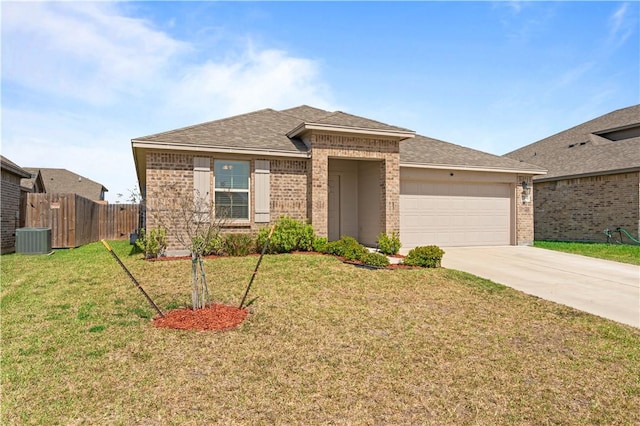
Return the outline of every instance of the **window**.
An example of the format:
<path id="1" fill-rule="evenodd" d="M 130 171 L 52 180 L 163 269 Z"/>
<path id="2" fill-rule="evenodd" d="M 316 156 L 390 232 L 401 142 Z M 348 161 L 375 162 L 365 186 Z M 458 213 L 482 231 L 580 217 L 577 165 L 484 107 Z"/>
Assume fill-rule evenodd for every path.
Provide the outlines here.
<path id="1" fill-rule="evenodd" d="M 215 206 L 216 216 L 230 219 L 245 220 L 249 220 L 249 185 L 250 163 L 245 161 L 214 160 L 215 186 Z"/>

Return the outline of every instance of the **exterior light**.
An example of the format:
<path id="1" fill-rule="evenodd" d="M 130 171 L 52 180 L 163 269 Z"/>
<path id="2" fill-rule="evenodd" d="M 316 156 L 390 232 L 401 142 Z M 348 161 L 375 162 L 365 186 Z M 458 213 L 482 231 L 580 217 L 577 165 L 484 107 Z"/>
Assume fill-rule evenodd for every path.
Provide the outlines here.
<path id="1" fill-rule="evenodd" d="M 525 181 L 524 180 L 521 184 L 522 188 L 522 199 L 523 203 L 527 203 L 531 201 L 531 188 L 527 182 Z"/>

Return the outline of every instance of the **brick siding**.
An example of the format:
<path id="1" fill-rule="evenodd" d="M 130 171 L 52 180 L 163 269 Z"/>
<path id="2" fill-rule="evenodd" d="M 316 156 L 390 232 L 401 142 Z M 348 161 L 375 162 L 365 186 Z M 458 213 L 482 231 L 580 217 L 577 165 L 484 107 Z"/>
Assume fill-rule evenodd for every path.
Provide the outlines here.
<path id="1" fill-rule="evenodd" d="M 1 254 L 15 252 L 15 231 L 19 221 L 19 217 L 15 216 L 20 212 L 20 177 L 3 169 L 1 176 L 2 181 L 1 194 L 0 223 L 1 221 Z"/>
<path id="2" fill-rule="evenodd" d="M 381 160 L 380 187 L 380 229 L 387 233 L 399 231 L 399 142 L 385 139 L 317 133 L 311 136 L 309 145 L 312 152 L 310 194 L 311 222 L 317 234 L 321 236 L 328 236 L 328 190 L 327 186 L 328 164 L 329 158 L 360 159 L 370 159 Z"/>
<path id="3" fill-rule="evenodd" d="M 518 176 L 516 187 L 516 192 L 515 197 L 516 203 L 516 245 L 532 245 L 534 238 L 534 203 L 533 199 L 534 195 L 532 189 L 529 201 L 523 201 L 523 191 L 522 182 L 526 182 L 530 189 L 532 186 L 532 180 L 531 176 Z"/>
<path id="4" fill-rule="evenodd" d="M 276 159 L 270 161 L 270 185 L 271 189 L 270 206 L 270 215 L 272 223 L 282 216 L 286 215 L 295 219 L 305 221 L 308 219 L 308 207 L 307 203 L 308 193 L 308 166 L 311 160 L 301 159 Z"/>
<path id="5" fill-rule="evenodd" d="M 624 228 L 636 237 L 640 231 L 640 172 L 596 176 L 537 183 L 534 185 L 535 227 L 535 240 L 584 241 L 607 241 L 603 231 L 607 229 Z"/>
<path id="6" fill-rule="evenodd" d="M 172 229 L 168 236 L 168 251 L 180 251 L 185 249 L 176 236 L 177 232 L 184 235 L 186 231 L 185 226 L 178 221 L 170 219 L 167 210 L 177 204 L 176 197 L 189 201 L 193 195 L 193 158 L 206 156 L 201 153 L 172 153 L 151 151 L 147 153 L 146 218 L 146 228 L 151 229 L 172 224 Z M 307 202 L 308 184 L 307 172 L 309 160 L 303 159 L 270 159 L 270 184 L 271 188 L 270 207 L 270 217 L 272 223 L 284 215 L 300 220 L 307 220 L 308 216 Z M 255 209 L 254 172 L 254 159 L 268 159 L 261 157 L 234 157 L 235 160 L 251 161 L 250 221 L 246 223 L 229 223 L 224 225 L 224 232 L 253 232 L 266 225 L 253 222 Z M 213 159 L 231 158 L 227 156 L 223 157 L 210 155 L 211 161 L 211 194 L 213 194 L 214 176 Z M 173 185 L 174 193 L 167 194 L 166 188 Z M 168 194 L 173 198 L 168 199 Z"/>

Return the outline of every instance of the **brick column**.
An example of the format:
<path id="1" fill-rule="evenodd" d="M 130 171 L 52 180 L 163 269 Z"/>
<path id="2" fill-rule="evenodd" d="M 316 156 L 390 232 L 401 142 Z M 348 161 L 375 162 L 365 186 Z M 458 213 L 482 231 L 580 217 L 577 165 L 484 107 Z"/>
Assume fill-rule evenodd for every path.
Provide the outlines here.
<path id="1" fill-rule="evenodd" d="M 315 231 L 318 236 L 328 237 L 328 157 L 324 149 L 314 149 L 311 161 L 311 189 L 310 193 L 311 203 L 311 222 Z"/>
<path id="2" fill-rule="evenodd" d="M 532 245 L 534 240 L 534 219 L 533 196 L 533 184 L 531 176 L 519 176 L 516 185 L 516 245 Z M 523 181 L 527 183 L 531 189 L 529 202 L 523 202 L 522 196 L 523 192 L 522 183 Z"/>
<path id="3" fill-rule="evenodd" d="M 399 218 L 400 214 L 399 207 L 399 154 L 387 154 L 381 163 L 380 170 L 380 222 L 381 228 L 386 233 L 396 232 L 399 233 Z"/>

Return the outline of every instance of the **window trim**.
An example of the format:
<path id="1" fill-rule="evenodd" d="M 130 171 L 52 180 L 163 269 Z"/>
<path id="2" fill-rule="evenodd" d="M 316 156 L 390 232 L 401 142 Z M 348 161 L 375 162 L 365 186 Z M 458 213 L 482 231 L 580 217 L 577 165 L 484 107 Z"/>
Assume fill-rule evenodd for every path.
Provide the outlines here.
<path id="1" fill-rule="evenodd" d="M 252 205 L 251 200 L 251 188 L 252 184 L 251 173 L 251 160 L 237 159 L 228 159 L 214 158 L 213 177 L 213 186 L 214 208 L 214 215 L 217 208 L 215 205 L 215 200 L 217 193 L 247 193 L 247 218 L 228 218 L 228 225 L 251 224 L 251 209 Z M 247 185 L 247 189 L 218 188 L 216 187 L 217 173 L 217 164 L 221 162 L 240 162 L 248 164 Z"/>

